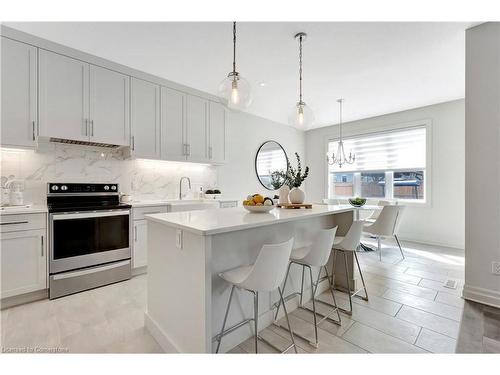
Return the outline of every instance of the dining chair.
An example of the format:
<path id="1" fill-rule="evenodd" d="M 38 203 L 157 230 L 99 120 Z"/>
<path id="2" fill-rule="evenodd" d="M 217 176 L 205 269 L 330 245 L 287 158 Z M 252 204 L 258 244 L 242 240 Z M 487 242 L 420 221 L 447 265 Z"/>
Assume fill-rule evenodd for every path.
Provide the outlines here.
<path id="1" fill-rule="evenodd" d="M 379 258 L 381 261 L 381 240 L 385 237 L 393 237 L 395 238 L 401 253 L 403 259 L 405 259 L 399 240 L 396 235 L 399 226 L 400 220 L 398 220 L 404 210 L 404 206 L 394 205 L 384 206 L 375 222 L 365 225 L 363 229 L 363 232 L 373 235 L 377 238 L 377 249 L 379 253 Z"/>
<path id="2" fill-rule="evenodd" d="M 374 210 L 369 216 L 364 219 L 364 221 L 371 222 L 375 222 L 375 221 L 378 217 L 379 216 L 381 211 L 379 210 Z M 379 200 L 377 204 L 377 205 L 382 207 L 385 206 L 392 205 L 393 203 L 389 201 L 385 200 Z M 397 205 L 397 201 L 393 204 Z"/>

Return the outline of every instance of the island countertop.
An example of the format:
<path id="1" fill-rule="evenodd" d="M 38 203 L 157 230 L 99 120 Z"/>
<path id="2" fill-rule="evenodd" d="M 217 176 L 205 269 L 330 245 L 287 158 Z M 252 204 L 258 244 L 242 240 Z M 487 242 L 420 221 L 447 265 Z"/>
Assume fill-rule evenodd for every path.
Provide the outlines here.
<path id="1" fill-rule="evenodd" d="M 241 230 L 275 224 L 341 213 L 355 210 L 352 206 L 346 205 L 313 205 L 312 209 L 290 209 L 276 208 L 267 213 L 251 213 L 247 211 L 242 207 L 194 211 L 162 213 L 145 215 L 145 218 L 154 222 L 181 229 L 200 235 L 211 235 Z"/>

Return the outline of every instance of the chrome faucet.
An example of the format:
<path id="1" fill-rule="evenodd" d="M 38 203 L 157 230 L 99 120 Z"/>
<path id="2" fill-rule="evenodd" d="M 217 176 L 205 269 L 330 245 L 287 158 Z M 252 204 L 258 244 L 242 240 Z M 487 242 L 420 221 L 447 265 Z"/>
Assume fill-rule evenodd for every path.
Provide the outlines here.
<path id="1" fill-rule="evenodd" d="M 179 183 L 179 200 L 182 200 L 183 195 L 182 194 L 182 182 L 185 178 L 188 182 L 189 189 L 191 189 L 191 182 L 189 177 L 181 177 Z"/>

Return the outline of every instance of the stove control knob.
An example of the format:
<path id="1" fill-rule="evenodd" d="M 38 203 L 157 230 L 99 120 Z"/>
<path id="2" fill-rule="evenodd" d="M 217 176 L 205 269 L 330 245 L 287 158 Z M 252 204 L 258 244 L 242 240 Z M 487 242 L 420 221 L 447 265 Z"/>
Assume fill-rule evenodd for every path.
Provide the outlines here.
<path id="1" fill-rule="evenodd" d="M 116 185 L 112 185 L 111 188 L 111 190 L 116 190 L 117 189 Z"/>
<path id="2" fill-rule="evenodd" d="M 57 191 L 58 190 L 58 186 L 56 185 L 54 185 L 50 188 L 54 191 Z"/>
<path id="3" fill-rule="evenodd" d="M 68 189 L 66 185 L 62 185 L 61 188 L 61 190 L 66 191 Z"/>
<path id="4" fill-rule="evenodd" d="M 105 185 L 104 188 L 105 191 L 108 191 L 109 190 L 109 186 L 107 185 Z"/>

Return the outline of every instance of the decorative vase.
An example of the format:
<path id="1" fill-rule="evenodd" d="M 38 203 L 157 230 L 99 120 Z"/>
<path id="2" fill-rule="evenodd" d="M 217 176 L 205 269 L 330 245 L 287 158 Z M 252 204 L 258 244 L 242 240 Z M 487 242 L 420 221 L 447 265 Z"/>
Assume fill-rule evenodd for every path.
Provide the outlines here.
<path id="1" fill-rule="evenodd" d="M 289 186 L 285 185 L 283 185 L 279 190 L 279 199 L 278 203 L 281 204 L 285 204 L 289 203 L 288 197 L 290 190 Z"/>
<path id="2" fill-rule="evenodd" d="M 288 196 L 290 203 L 295 204 L 301 204 L 304 202 L 305 198 L 305 193 L 299 188 L 294 188 L 289 192 Z"/>

